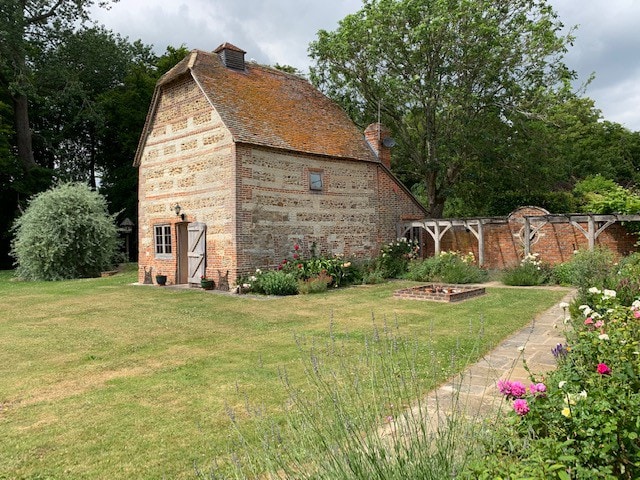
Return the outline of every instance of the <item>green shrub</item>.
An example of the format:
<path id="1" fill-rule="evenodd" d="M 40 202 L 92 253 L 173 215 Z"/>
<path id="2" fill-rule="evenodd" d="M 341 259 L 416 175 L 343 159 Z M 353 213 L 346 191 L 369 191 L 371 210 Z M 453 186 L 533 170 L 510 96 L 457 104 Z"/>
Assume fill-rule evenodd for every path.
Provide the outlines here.
<path id="1" fill-rule="evenodd" d="M 528 254 L 521 262 L 519 266 L 503 271 L 502 281 L 505 285 L 518 286 L 535 286 L 544 284 L 550 279 L 550 270 L 545 264 L 538 259 L 539 254 Z"/>
<path id="2" fill-rule="evenodd" d="M 362 276 L 362 284 L 371 285 L 383 283 L 387 280 L 383 274 L 380 270 L 375 269 L 370 271 L 365 271 Z"/>
<path id="3" fill-rule="evenodd" d="M 15 223 L 13 229 L 12 254 L 16 260 L 16 274 L 20 277 L 29 280 L 57 280 L 99 276 L 100 272 L 112 268 L 116 259 L 118 243 L 117 230 L 114 216 L 109 215 L 106 200 L 99 194 L 89 189 L 85 184 L 69 183 L 57 186 L 34 197 L 24 213 Z"/>
<path id="4" fill-rule="evenodd" d="M 613 287 L 611 274 L 614 272 L 614 257 L 612 252 L 605 248 L 596 248 L 592 251 L 586 250 L 580 250 L 574 253 L 570 261 L 553 268 L 552 277 L 555 283 L 569 284 L 578 288 L 580 295 L 584 295 L 589 288 L 596 287 L 601 289 Z"/>
<path id="5" fill-rule="evenodd" d="M 457 252 L 442 252 L 437 256 L 431 257 L 424 260 L 411 262 L 405 278 L 416 281 L 422 281 L 448 283 L 456 284 L 479 283 L 487 279 L 487 272 L 474 264 L 475 259 L 472 253 L 466 255 L 462 255 Z"/>
<path id="6" fill-rule="evenodd" d="M 398 238 L 395 242 L 391 242 L 383 247 L 378 258 L 378 269 L 383 277 L 388 278 L 397 278 L 407 272 L 409 262 L 417 257 L 419 251 L 419 247 L 417 243 L 409 241 L 405 238 Z"/>
<path id="7" fill-rule="evenodd" d="M 622 259 L 619 263 L 615 276 L 615 289 L 621 304 L 630 306 L 633 301 L 640 296 L 640 253 L 635 253 Z"/>
<path id="8" fill-rule="evenodd" d="M 257 293 L 262 293 L 266 295 L 279 295 L 283 296 L 288 295 L 296 295 L 298 292 L 298 280 L 293 274 L 282 271 L 274 270 L 265 272 L 257 271 L 257 275 L 253 278 L 257 279 L 252 283 L 251 290 Z"/>

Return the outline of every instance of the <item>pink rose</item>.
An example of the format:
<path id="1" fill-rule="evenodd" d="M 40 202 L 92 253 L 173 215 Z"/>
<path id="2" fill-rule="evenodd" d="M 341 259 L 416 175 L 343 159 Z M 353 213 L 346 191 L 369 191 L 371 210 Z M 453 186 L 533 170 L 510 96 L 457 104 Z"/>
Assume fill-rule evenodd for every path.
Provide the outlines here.
<path id="1" fill-rule="evenodd" d="M 640 319 L 640 310 L 635 310 L 634 312 L 634 316 L 636 319 Z"/>
<path id="2" fill-rule="evenodd" d="M 518 399 L 513 402 L 513 407 L 515 411 L 518 415 L 523 416 L 527 414 L 530 410 L 530 409 L 526 400 L 524 399 Z"/>
<path id="3" fill-rule="evenodd" d="M 546 396 L 546 387 L 544 383 L 539 383 L 535 384 L 531 384 L 529 388 L 530 392 L 535 396 L 539 396 L 541 397 Z"/>
<path id="4" fill-rule="evenodd" d="M 589 317 L 585 319 L 584 324 L 587 325 L 592 325 L 594 322 L 592 318 L 590 317 Z"/>
<path id="5" fill-rule="evenodd" d="M 604 321 L 600 320 L 599 320 L 594 324 L 595 328 L 599 328 L 603 326 L 604 325 Z"/>
<path id="6" fill-rule="evenodd" d="M 599 363 L 597 366 L 597 372 L 602 375 L 610 375 L 611 373 L 611 369 L 604 363 Z"/>
<path id="7" fill-rule="evenodd" d="M 500 392 L 507 397 L 515 398 L 519 398 L 523 397 L 526 393 L 526 387 L 521 382 L 517 381 L 512 382 L 507 380 L 500 380 L 497 382 L 497 386 Z"/>

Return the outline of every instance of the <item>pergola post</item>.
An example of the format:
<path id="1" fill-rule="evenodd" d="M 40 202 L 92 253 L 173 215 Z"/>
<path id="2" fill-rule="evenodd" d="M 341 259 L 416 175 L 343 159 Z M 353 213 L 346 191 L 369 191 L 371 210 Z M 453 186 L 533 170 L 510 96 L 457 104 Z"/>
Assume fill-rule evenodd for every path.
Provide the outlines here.
<path id="1" fill-rule="evenodd" d="M 588 241 L 589 249 L 590 251 L 594 251 L 595 247 L 595 240 L 596 236 L 595 231 L 595 220 L 593 215 L 589 215 L 588 220 Z"/>
<path id="2" fill-rule="evenodd" d="M 478 263 L 480 267 L 484 266 L 485 259 L 484 252 L 485 243 L 484 238 L 483 224 L 481 220 L 478 224 Z"/>
<path id="3" fill-rule="evenodd" d="M 440 225 L 438 221 L 436 219 L 434 227 L 435 236 L 434 234 L 435 247 L 434 252 L 435 256 L 438 256 L 440 253 L 440 249 L 441 247 L 440 242 L 441 238 L 440 231 Z"/>
<path id="4" fill-rule="evenodd" d="M 531 227 L 530 220 L 527 216 L 524 219 L 524 256 L 526 257 L 530 254 L 531 246 Z"/>

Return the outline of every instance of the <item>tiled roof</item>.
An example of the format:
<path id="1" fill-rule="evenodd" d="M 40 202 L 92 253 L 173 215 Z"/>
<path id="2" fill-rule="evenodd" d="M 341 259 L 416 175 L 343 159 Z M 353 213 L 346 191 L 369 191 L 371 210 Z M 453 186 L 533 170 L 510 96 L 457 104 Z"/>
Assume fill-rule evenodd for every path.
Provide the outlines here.
<path id="1" fill-rule="evenodd" d="M 184 74 L 189 70 L 221 117 L 237 142 L 259 145 L 299 152 L 370 161 L 378 161 L 366 141 L 364 135 L 337 104 L 322 94 L 304 78 L 267 67 L 248 62 L 244 71 L 227 68 L 223 64 L 218 54 L 194 50 L 191 55 L 177 65 L 160 80 L 161 86 Z"/>

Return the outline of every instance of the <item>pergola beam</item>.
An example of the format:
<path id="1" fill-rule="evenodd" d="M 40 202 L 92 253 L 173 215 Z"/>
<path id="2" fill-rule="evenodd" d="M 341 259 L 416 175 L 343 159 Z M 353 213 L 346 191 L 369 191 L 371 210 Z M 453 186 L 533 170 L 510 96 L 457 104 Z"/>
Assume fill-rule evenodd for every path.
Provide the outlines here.
<path id="1" fill-rule="evenodd" d="M 595 249 L 595 243 L 600 234 L 613 224 L 617 222 L 640 222 L 640 215 L 606 214 L 550 214 L 537 216 L 526 215 L 519 220 L 524 223 L 524 252 L 527 256 L 531 251 L 531 241 L 539 231 L 548 223 L 554 224 L 569 223 L 582 233 L 587 238 L 590 250 Z M 478 262 L 481 267 L 485 262 L 484 248 L 485 250 L 484 225 L 491 224 L 503 224 L 508 223 L 507 217 L 483 217 L 481 218 L 451 219 L 425 219 L 400 222 L 397 226 L 398 238 L 403 237 L 413 228 L 420 228 L 428 232 L 434 242 L 436 256 L 441 252 L 441 241 L 444 235 L 453 227 L 464 227 L 475 236 L 478 242 Z M 581 224 L 587 224 L 586 230 Z"/>

